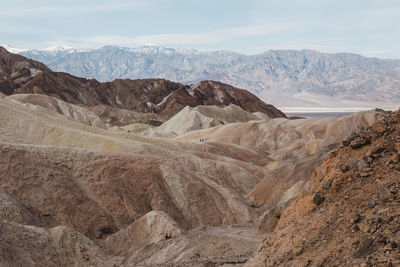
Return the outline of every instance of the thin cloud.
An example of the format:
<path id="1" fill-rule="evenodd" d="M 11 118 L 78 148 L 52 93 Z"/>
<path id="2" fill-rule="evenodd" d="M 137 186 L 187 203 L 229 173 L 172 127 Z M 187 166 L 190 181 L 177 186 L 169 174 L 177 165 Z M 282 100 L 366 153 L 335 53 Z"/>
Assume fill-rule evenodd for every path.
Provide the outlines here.
<path id="1" fill-rule="evenodd" d="M 286 23 L 274 23 L 254 25 L 242 27 L 236 27 L 224 28 L 212 31 L 200 33 L 188 33 L 166 34 L 147 35 L 134 37 L 119 36 L 113 35 L 105 35 L 89 37 L 80 39 L 80 42 L 90 46 L 93 45 L 116 45 L 131 46 L 147 44 L 166 45 L 182 45 L 205 44 L 216 43 L 232 39 L 262 36 L 289 31 L 293 30 L 299 26 L 300 23 L 288 22 Z"/>
<path id="2" fill-rule="evenodd" d="M 6 9 L 0 10 L 0 16 L 22 16 L 47 14 L 57 14 L 80 13 L 86 13 L 101 12 L 119 10 L 129 9 L 133 9 L 143 7 L 143 4 L 135 3 L 125 3 L 127 4 L 122 4 L 116 5 L 118 4 L 109 5 L 111 4 L 92 6 L 50 6 L 46 7 L 20 8 Z"/>

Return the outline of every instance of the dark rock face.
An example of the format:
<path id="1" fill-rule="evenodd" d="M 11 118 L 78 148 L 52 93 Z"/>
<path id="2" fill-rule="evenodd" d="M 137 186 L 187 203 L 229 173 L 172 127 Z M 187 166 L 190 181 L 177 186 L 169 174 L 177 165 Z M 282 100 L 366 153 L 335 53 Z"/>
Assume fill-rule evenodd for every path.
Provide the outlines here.
<path id="1" fill-rule="evenodd" d="M 280 117 L 286 117 L 283 113 L 271 105 L 266 104 L 258 98 L 245 90 L 236 88 L 219 82 L 207 81 L 201 82 L 193 86 L 184 85 L 163 79 L 143 79 L 139 80 L 117 79 L 111 82 L 102 83 L 92 79 L 79 78 L 62 72 L 53 72 L 44 65 L 40 63 L 21 56 L 12 54 L 0 46 L 0 91 L 6 95 L 31 93 L 44 94 L 58 98 L 69 103 L 90 106 L 104 105 L 142 112 L 150 112 L 159 113 L 168 117 L 174 115 L 186 106 L 209 105 L 225 106 L 233 103 L 250 112 L 262 112 L 273 118 Z"/>

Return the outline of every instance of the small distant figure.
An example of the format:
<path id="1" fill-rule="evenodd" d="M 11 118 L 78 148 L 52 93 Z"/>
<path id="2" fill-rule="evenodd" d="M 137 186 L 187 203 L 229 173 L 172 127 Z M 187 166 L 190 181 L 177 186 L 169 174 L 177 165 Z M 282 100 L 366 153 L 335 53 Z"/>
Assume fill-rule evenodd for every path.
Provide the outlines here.
<path id="1" fill-rule="evenodd" d="M 205 139 L 204 138 L 200 138 L 200 143 L 206 142 L 205 141 Z"/>

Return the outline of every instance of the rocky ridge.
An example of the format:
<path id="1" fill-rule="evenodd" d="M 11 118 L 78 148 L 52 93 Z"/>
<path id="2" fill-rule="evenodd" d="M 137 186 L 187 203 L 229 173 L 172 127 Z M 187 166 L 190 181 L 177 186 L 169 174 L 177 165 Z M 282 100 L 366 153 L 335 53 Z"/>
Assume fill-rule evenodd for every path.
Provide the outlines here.
<path id="1" fill-rule="evenodd" d="M 399 184 L 398 177 L 400 169 L 400 110 L 373 124 L 371 127 L 359 129 L 343 140 L 342 147 L 334 151 L 312 175 L 310 190 L 292 203 L 282 214 L 276 229 L 273 234 L 260 245 L 246 266 L 396 266 L 400 264 L 399 237 Z"/>

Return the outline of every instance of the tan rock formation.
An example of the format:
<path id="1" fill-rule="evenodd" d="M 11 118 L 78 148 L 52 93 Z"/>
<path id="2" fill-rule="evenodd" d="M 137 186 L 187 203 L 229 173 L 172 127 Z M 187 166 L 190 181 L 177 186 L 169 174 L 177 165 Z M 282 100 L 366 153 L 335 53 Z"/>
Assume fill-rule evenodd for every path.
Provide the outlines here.
<path id="1" fill-rule="evenodd" d="M 42 107 L 47 109 L 47 111 L 52 111 L 56 113 L 64 116 L 74 121 L 82 123 L 87 125 L 96 127 L 105 128 L 106 126 L 100 118 L 100 117 L 86 109 L 63 101 L 56 98 L 45 95 L 37 94 L 16 94 L 7 97 L 10 99 L 15 100 L 20 102 L 35 105 L 31 108 L 37 108 Z"/>
<path id="2" fill-rule="evenodd" d="M 248 122 L 254 120 L 270 120 L 270 117 L 263 113 L 251 113 L 247 112 L 235 105 L 232 104 L 223 108 L 215 106 L 198 106 L 194 108 L 186 107 L 178 113 L 176 115 L 159 126 L 154 128 L 153 127 L 139 128 L 140 125 L 127 126 L 123 127 L 126 130 L 134 131 L 142 135 L 148 136 L 169 138 L 179 136 L 193 131 L 210 128 L 231 123 L 244 122 Z"/>
<path id="3" fill-rule="evenodd" d="M 101 267 L 118 266 L 120 262 L 119 259 L 108 256 L 89 239 L 81 234 L 63 226 L 59 226 L 52 228 L 44 228 L 19 224 L 4 221 L 0 221 L 0 266 L 86 266 Z"/>
<path id="4" fill-rule="evenodd" d="M 258 233 L 249 225 L 237 225 L 226 227 L 203 227 L 195 229 L 180 237 L 159 242 L 146 247 L 129 256 L 124 260 L 123 264 L 130 267 L 137 266 L 192 266 L 196 267 L 205 266 L 231 266 L 229 265 L 240 266 L 246 262 L 257 243 L 263 239 L 265 235 Z"/>
<path id="5" fill-rule="evenodd" d="M 153 210 L 143 216 L 122 230 L 106 238 L 104 245 L 107 251 L 113 255 L 118 255 L 127 256 L 132 254 L 143 247 L 173 238 L 176 238 L 182 235 L 184 231 L 178 224 L 165 213 L 163 212 Z"/>

